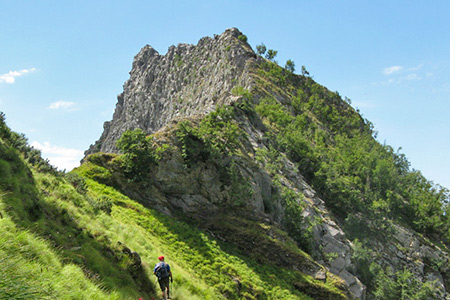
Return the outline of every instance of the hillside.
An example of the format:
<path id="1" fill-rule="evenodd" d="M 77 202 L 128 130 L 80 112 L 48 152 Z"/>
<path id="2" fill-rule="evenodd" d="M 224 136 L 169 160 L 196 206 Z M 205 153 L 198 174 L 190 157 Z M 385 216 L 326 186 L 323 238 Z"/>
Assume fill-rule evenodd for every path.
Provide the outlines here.
<path id="1" fill-rule="evenodd" d="M 2 270 L 0 277 L 0 299 L 138 299 L 154 299 L 156 287 L 152 270 L 156 257 L 163 253 L 170 262 L 174 271 L 173 299 L 313 299 L 317 294 L 322 299 L 347 299 L 340 279 L 330 276 L 326 283 L 305 273 L 282 266 L 276 267 L 273 260 L 267 257 L 268 253 L 278 256 L 283 254 L 303 269 L 308 268 L 308 274 L 323 270 L 306 254 L 297 248 L 294 241 L 278 228 L 257 221 L 225 216 L 216 219 L 214 225 L 229 224 L 238 227 L 241 235 L 235 237 L 245 243 L 249 237 L 265 248 L 245 253 L 234 241 L 227 241 L 222 237 L 216 237 L 213 233 L 160 213 L 142 205 L 110 186 L 100 183 L 108 178 L 109 171 L 99 165 L 105 158 L 110 159 L 114 156 L 91 156 L 90 160 L 76 172 L 65 174 L 57 171 L 41 158 L 38 151 L 27 145 L 24 137 L 11 131 L 2 120 L 0 149 L 1 193 L 0 220 L 1 226 L 0 263 Z"/>
<path id="2" fill-rule="evenodd" d="M 258 47 L 256 54 L 247 42 L 247 37 L 234 28 L 212 38 L 203 38 L 195 45 L 180 44 L 162 55 L 146 45 L 136 57 L 123 93 L 119 95 L 113 119 L 105 123 L 103 136 L 87 151 L 82 166 L 67 174 L 56 171 L 40 157 L 39 152 L 26 144 L 26 139 L 8 128 L 2 114 L 0 151 L 2 234 L 0 263 L 6 271 L 0 279 L 0 299 L 13 299 L 11 295 L 23 295 L 22 299 L 82 299 L 152 299 L 156 290 L 152 268 L 157 256 L 164 254 L 174 270 L 173 299 L 448 299 L 450 224 L 448 217 L 448 191 L 430 182 L 416 170 L 411 170 L 405 155 L 377 141 L 373 126 L 352 107 L 350 101 L 316 83 L 302 66 L 302 75 L 295 74 L 292 62 L 282 69 L 274 60 L 274 50 Z M 72 281 L 60 280 L 72 276 Z"/>

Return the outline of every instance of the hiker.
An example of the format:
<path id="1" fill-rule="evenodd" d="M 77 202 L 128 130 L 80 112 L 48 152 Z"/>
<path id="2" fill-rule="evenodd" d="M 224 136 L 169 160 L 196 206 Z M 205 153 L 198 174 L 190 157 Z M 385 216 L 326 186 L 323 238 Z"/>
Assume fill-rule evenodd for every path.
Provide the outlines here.
<path id="1" fill-rule="evenodd" d="M 164 256 L 159 256 L 158 258 L 160 262 L 156 264 L 154 268 L 154 274 L 158 277 L 158 281 L 162 292 L 162 297 L 163 299 L 171 299 L 169 293 L 170 293 L 169 284 L 169 277 L 171 282 L 173 283 L 173 280 L 172 275 L 169 264 L 165 263 L 164 260 Z M 167 298 L 166 297 L 166 288 L 167 290 Z"/>

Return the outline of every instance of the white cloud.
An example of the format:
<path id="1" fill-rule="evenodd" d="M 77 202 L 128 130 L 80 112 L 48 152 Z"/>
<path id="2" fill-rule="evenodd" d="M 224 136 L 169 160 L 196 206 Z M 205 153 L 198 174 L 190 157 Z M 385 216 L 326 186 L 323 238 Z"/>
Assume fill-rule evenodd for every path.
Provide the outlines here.
<path id="1" fill-rule="evenodd" d="M 399 66 L 390 66 L 392 67 L 388 67 L 383 70 L 383 73 L 386 75 L 390 75 L 403 69 L 403 67 Z"/>
<path id="2" fill-rule="evenodd" d="M 72 111 L 76 110 L 76 103 L 74 102 L 72 102 L 60 100 L 61 101 L 57 101 L 50 104 L 48 108 L 53 110 L 62 109 L 70 111 Z"/>
<path id="3" fill-rule="evenodd" d="M 36 141 L 35 141 L 30 144 L 37 149 L 41 150 L 43 157 L 48 158 L 51 164 L 62 170 L 64 169 L 68 171 L 72 170 L 73 168 L 78 167 L 80 163 L 79 163 L 85 153 L 81 150 L 72 148 L 68 148 L 57 146 L 52 146 L 49 142 L 45 142 L 42 144 Z"/>
<path id="4" fill-rule="evenodd" d="M 25 74 L 30 73 L 36 71 L 36 68 L 32 68 L 28 69 L 24 69 L 19 71 L 11 71 L 7 73 L 3 74 L 0 75 L 0 83 L 6 83 L 11 84 L 15 83 L 16 76 L 17 77 L 19 77 Z"/>
<path id="5" fill-rule="evenodd" d="M 417 71 L 423 68 L 424 64 L 420 64 L 414 67 L 411 67 L 407 70 L 410 71 Z"/>
<path id="6" fill-rule="evenodd" d="M 421 78 L 420 76 L 414 73 L 413 74 L 409 74 L 404 78 L 409 81 L 416 80 L 420 80 Z"/>

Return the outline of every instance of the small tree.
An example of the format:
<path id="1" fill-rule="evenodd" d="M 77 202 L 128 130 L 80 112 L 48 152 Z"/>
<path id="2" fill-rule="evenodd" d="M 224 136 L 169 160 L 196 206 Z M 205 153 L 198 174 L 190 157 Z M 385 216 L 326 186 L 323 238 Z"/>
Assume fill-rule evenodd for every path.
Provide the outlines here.
<path id="1" fill-rule="evenodd" d="M 0 137 L 2 137 L 8 139 L 10 138 L 11 134 L 11 132 L 7 126 L 5 122 L 6 122 L 6 118 L 5 114 L 1 111 L 0 112 Z"/>
<path id="2" fill-rule="evenodd" d="M 288 59 L 285 65 L 285 69 L 293 73 L 295 72 L 295 63 L 293 61 L 289 59 L 289 61 Z"/>
<path id="3" fill-rule="evenodd" d="M 266 58 L 271 61 L 275 60 L 274 59 L 277 55 L 278 51 L 271 49 L 269 49 L 266 54 Z"/>
<path id="4" fill-rule="evenodd" d="M 303 76 L 309 76 L 310 74 L 306 69 L 306 68 L 303 64 L 302 68 L 301 73 Z"/>
<path id="5" fill-rule="evenodd" d="M 257 45 L 256 48 L 257 52 L 259 55 L 263 55 L 265 54 L 267 50 L 266 46 L 262 43 L 260 44 L 262 45 Z"/>
<path id="6" fill-rule="evenodd" d="M 122 160 L 122 165 L 125 171 L 125 174 L 134 181 L 139 181 L 143 175 L 147 172 L 151 164 L 155 162 L 154 152 L 151 141 L 141 129 L 126 130 L 116 144 L 123 153 Z"/>

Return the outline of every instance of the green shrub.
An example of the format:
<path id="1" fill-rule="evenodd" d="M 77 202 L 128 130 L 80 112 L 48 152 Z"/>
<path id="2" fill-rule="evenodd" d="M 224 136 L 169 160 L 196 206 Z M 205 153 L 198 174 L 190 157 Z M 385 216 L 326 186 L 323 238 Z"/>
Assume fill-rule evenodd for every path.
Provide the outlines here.
<path id="1" fill-rule="evenodd" d="M 8 140 L 10 137 L 11 131 L 8 126 L 7 127 L 5 120 L 6 122 L 6 117 L 4 113 L 0 111 L 0 138 Z"/>
<path id="2" fill-rule="evenodd" d="M 106 212 L 104 213 L 110 214 L 112 209 L 113 203 L 112 199 L 108 196 L 104 195 L 99 196 L 101 197 L 96 198 L 88 197 L 88 201 L 96 212 L 101 211 Z"/>
<path id="3" fill-rule="evenodd" d="M 88 162 L 90 163 L 86 163 L 82 164 L 78 169 L 77 167 L 77 173 L 78 173 L 83 176 L 94 180 L 110 186 L 115 186 L 116 184 L 113 175 L 110 170 L 102 166 L 93 164 L 93 163 Z"/>
<path id="4" fill-rule="evenodd" d="M 151 137 L 147 137 L 145 133 L 140 129 L 136 129 L 134 130 L 129 130 L 124 132 L 116 144 L 123 154 L 120 158 L 125 173 L 127 177 L 134 181 L 141 181 L 146 174 L 148 174 L 150 166 L 157 163 L 157 157 L 155 154 L 155 148 L 152 142 L 153 138 Z"/>
<path id="5" fill-rule="evenodd" d="M 219 107 L 202 119 L 199 125 L 195 126 L 191 122 L 185 121 L 179 123 L 176 133 L 183 158 L 188 166 L 198 161 L 206 161 L 212 156 L 217 157 L 222 155 L 229 156 L 234 155 L 239 147 L 239 139 L 243 136 L 242 132 L 234 118 L 235 115 L 233 107 Z"/>
<path id="6" fill-rule="evenodd" d="M 86 194 L 87 190 L 87 186 L 86 185 L 85 180 L 82 176 L 77 173 L 72 172 L 70 173 L 66 173 L 65 176 L 66 180 L 76 189 L 78 193 L 82 194 Z"/>
<path id="7" fill-rule="evenodd" d="M 181 67 L 183 64 L 183 60 L 181 56 L 180 55 L 176 53 L 174 56 L 174 63 L 175 63 L 177 67 Z"/>
<path id="8" fill-rule="evenodd" d="M 274 59 L 277 55 L 278 51 L 271 49 L 269 49 L 266 54 L 266 58 L 271 61 L 274 61 Z"/>
<path id="9" fill-rule="evenodd" d="M 248 38 L 247 37 L 246 35 L 242 34 L 238 36 L 238 39 L 243 42 L 246 43 Z"/>
<path id="10" fill-rule="evenodd" d="M 292 238 L 297 242 L 301 249 L 305 251 L 310 253 L 312 249 L 312 244 L 313 240 L 312 235 L 310 231 L 310 226 L 307 226 L 304 219 L 302 215 L 303 209 L 302 203 L 300 197 L 304 196 L 301 194 L 297 194 L 292 190 L 283 186 L 279 185 L 279 187 L 281 190 L 281 198 L 283 202 L 283 206 L 285 211 L 285 216 L 283 220 L 284 225 L 287 231 Z"/>
<path id="11" fill-rule="evenodd" d="M 199 161 L 205 161 L 210 157 L 211 151 L 199 136 L 198 129 L 193 127 L 191 123 L 187 121 L 179 122 L 177 129 L 176 134 L 181 152 L 181 154 L 185 162 L 185 166 L 189 167 Z"/>
<path id="12" fill-rule="evenodd" d="M 233 155 L 239 147 L 239 139 L 243 134 L 237 123 L 234 119 L 235 115 L 234 108 L 227 106 L 217 107 L 217 109 L 210 113 L 201 120 L 198 130 L 198 134 L 206 145 L 211 149 L 222 155 Z"/>
<path id="13" fill-rule="evenodd" d="M 389 271 L 380 270 L 376 278 L 376 288 L 374 292 L 375 299 L 380 300 L 417 300 L 434 299 L 434 289 L 431 282 L 422 282 L 411 272 L 405 268 L 404 269 L 393 273 Z"/>

